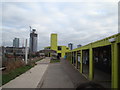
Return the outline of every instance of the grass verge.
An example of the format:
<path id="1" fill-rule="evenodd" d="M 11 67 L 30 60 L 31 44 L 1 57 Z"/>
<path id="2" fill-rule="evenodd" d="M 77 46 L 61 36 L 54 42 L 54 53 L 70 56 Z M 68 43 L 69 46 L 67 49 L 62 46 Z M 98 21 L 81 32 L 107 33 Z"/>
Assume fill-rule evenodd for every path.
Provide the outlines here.
<path id="1" fill-rule="evenodd" d="M 10 81 L 11 80 L 12 80 L 18 76 L 24 73 L 33 67 L 34 66 L 26 65 L 28 66 L 23 66 L 19 68 L 17 68 L 13 70 L 8 73 L 2 74 L 2 85 L 3 85 Z"/>
<path id="2" fill-rule="evenodd" d="M 50 63 L 56 63 L 60 62 L 60 60 L 50 60 Z"/>
<path id="3" fill-rule="evenodd" d="M 30 65 L 22 66 L 18 68 L 12 70 L 6 73 L 0 73 L 0 86 L 4 85 L 5 84 L 14 79 L 20 75 L 24 73 L 30 69 L 35 66 L 35 62 L 42 60 L 43 59 L 37 59 L 33 61 L 32 61 Z"/>

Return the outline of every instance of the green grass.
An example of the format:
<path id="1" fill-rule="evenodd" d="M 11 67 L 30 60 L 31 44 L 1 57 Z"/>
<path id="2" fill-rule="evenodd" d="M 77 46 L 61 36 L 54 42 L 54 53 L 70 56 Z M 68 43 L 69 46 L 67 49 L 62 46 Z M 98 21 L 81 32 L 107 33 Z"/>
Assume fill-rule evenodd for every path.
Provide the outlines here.
<path id="1" fill-rule="evenodd" d="M 60 60 L 50 60 L 50 63 L 56 63 L 60 62 Z"/>
<path id="2" fill-rule="evenodd" d="M 6 74 L 2 74 L 2 85 L 3 85 L 10 81 L 11 80 L 12 80 L 18 76 L 22 74 L 32 68 L 34 66 L 22 66 L 24 67 L 17 68 L 13 70 Z"/>
<path id="3" fill-rule="evenodd" d="M 34 63 L 32 65 L 28 65 L 17 68 L 7 73 L 4 73 L 0 74 L 0 86 L 5 84 L 14 79 L 18 76 L 24 73 L 33 67 L 35 62 L 42 60 L 43 59 L 38 59 L 33 61 L 30 63 Z M 2 84 L 1 85 L 1 83 L 2 83 Z"/>

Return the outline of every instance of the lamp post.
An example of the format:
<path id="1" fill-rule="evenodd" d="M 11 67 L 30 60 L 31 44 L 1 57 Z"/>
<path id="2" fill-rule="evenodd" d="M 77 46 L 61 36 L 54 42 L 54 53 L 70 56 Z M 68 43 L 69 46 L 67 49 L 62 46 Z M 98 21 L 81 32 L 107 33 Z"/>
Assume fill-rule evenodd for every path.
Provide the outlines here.
<path id="1" fill-rule="evenodd" d="M 28 49 L 27 44 L 27 40 L 26 38 L 25 47 L 25 62 L 27 65 L 28 61 Z"/>

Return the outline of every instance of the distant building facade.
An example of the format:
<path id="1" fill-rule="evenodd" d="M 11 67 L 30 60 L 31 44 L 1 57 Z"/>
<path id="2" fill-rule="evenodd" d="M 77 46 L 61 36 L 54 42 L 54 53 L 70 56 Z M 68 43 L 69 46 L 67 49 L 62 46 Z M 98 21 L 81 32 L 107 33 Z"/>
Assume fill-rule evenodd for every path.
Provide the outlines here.
<path id="1" fill-rule="evenodd" d="M 7 54 L 14 55 L 14 53 L 18 56 L 26 55 L 25 54 L 25 47 L 17 47 L 19 48 L 15 47 L 17 48 L 13 47 L 3 47 L 2 49 L 4 54 Z"/>
<path id="2" fill-rule="evenodd" d="M 57 50 L 57 35 L 58 34 L 54 33 L 52 34 L 51 35 L 51 49 L 53 50 Z"/>
<path id="3" fill-rule="evenodd" d="M 19 45 L 19 38 L 14 38 L 13 41 L 13 47 L 17 47 L 18 49 Z"/>
<path id="4" fill-rule="evenodd" d="M 32 29 L 32 32 L 30 34 L 30 52 L 37 52 L 37 40 L 38 34 L 37 34 L 35 29 Z"/>
<path id="5" fill-rule="evenodd" d="M 71 43 L 69 43 L 68 46 L 70 49 L 71 51 L 73 48 L 73 44 Z"/>
<path id="6" fill-rule="evenodd" d="M 81 47 L 83 45 L 80 44 L 76 46 L 78 47 L 77 48 Z"/>
<path id="7" fill-rule="evenodd" d="M 51 41 L 50 45 L 52 45 L 44 48 L 46 50 L 52 50 L 56 51 L 57 55 L 61 57 L 64 57 L 66 52 L 70 50 L 69 49 L 67 46 L 58 46 L 57 39 L 57 34 L 56 33 L 52 33 L 51 36 Z M 48 56 L 52 56 L 50 54 L 52 53 L 49 53 Z"/>

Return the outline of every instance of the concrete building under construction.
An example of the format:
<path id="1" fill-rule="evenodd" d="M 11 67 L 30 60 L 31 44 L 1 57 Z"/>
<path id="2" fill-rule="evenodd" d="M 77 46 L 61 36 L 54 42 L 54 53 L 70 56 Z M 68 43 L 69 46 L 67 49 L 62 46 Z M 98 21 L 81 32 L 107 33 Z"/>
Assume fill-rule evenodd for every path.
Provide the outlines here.
<path id="1" fill-rule="evenodd" d="M 30 34 L 30 52 L 32 53 L 37 52 L 37 40 L 38 34 L 37 34 L 35 29 L 32 29 L 31 33 Z"/>

